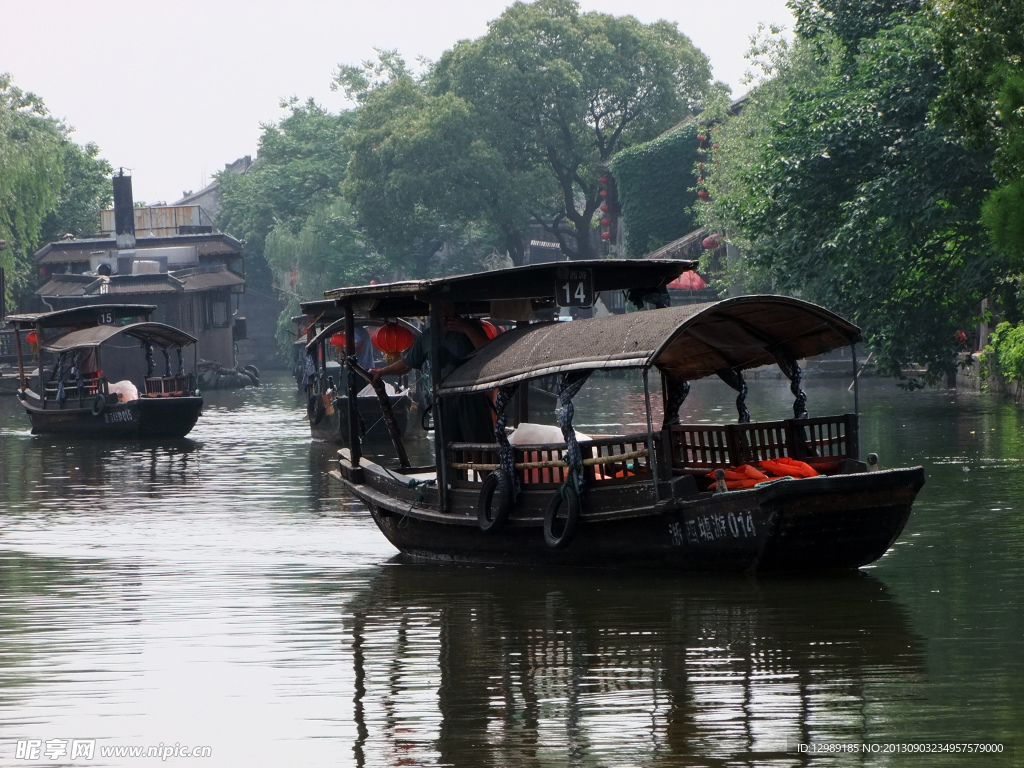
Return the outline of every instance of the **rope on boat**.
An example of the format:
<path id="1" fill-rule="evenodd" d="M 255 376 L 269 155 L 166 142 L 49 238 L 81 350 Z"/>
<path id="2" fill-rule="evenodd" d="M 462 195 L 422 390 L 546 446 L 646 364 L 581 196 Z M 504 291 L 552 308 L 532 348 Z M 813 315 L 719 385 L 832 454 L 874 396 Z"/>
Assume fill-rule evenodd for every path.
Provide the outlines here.
<path id="1" fill-rule="evenodd" d="M 559 426 L 567 445 L 566 457 L 568 462 L 569 475 L 572 480 L 578 497 L 582 498 L 585 490 L 586 479 L 582 454 L 572 424 L 574 409 L 572 399 L 579 391 L 592 371 L 572 371 L 564 374 L 559 381 L 558 394 L 560 405 L 558 416 Z"/>
<path id="2" fill-rule="evenodd" d="M 668 385 L 668 395 L 664 410 L 663 429 L 667 429 L 671 426 L 680 424 L 680 418 L 679 411 L 690 391 L 690 381 L 672 379 L 667 379 Z"/>
<path id="3" fill-rule="evenodd" d="M 795 398 L 793 407 L 795 419 L 808 419 L 808 413 L 806 409 L 807 395 L 801 388 L 803 372 L 796 359 L 783 349 L 777 349 L 774 353 L 778 366 L 783 373 L 791 382 L 791 391 Z"/>
<path id="4" fill-rule="evenodd" d="M 495 401 L 495 408 L 497 415 L 495 430 L 495 438 L 499 446 L 499 465 L 506 474 L 511 482 L 511 500 L 514 504 L 521 490 L 521 481 L 515 470 L 515 453 L 509 441 L 505 429 L 506 409 L 518 386 L 517 384 L 499 386 Z"/>
<path id="5" fill-rule="evenodd" d="M 751 419 L 749 411 L 744 403 L 748 392 L 748 388 L 741 369 L 739 368 L 729 368 L 716 371 L 716 374 L 728 385 L 739 393 L 736 402 L 738 414 L 738 423 L 750 423 Z"/>

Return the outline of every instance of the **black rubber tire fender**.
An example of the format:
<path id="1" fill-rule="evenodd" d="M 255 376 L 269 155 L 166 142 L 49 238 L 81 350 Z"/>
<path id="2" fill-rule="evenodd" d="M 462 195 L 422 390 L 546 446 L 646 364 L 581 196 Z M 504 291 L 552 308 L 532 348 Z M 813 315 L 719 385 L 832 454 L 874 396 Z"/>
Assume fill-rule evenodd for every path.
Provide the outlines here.
<path id="1" fill-rule="evenodd" d="M 314 426 L 318 425 L 325 415 L 325 408 L 321 397 L 314 394 L 309 399 L 307 406 L 307 414 L 309 418 L 310 424 Z"/>
<path id="2" fill-rule="evenodd" d="M 98 394 L 93 401 L 91 412 L 94 417 L 99 417 L 104 411 L 107 405 L 106 396 L 102 394 Z"/>
<path id="3" fill-rule="evenodd" d="M 544 538 L 547 545 L 554 549 L 563 549 L 569 545 L 575 536 L 580 516 L 580 502 L 578 494 L 572 486 L 567 484 L 552 496 L 546 511 L 544 521 Z M 564 504 L 565 510 L 564 523 L 560 530 L 556 529 L 559 522 L 559 513 Z"/>
<path id="4" fill-rule="evenodd" d="M 512 482 L 505 470 L 498 469 L 491 472 L 484 480 L 478 502 L 478 525 L 483 533 L 497 533 L 502 529 L 508 520 L 513 506 L 513 491 Z"/>

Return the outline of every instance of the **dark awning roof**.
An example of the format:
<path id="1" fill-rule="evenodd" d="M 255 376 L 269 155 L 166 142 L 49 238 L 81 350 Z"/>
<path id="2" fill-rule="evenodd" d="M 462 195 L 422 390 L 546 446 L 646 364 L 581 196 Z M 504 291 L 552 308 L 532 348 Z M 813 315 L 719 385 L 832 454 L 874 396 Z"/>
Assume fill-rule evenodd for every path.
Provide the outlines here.
<path id="1" fill-rule="evenodd" d="M 604 260 L 570 261 L 554 262 L 441 278 L 342 288 L 326 291 L 324 296 L 340 304 L 351 303 L 356 310 L 369 316 L 384 317 L 412 317 L 428 315 L 430 301 L 450 300 L 462 309 L 471 304 L 487 305 L 493 301 L 532 299 L 554 304 L 556 281 L 566 271 L 591 270 L 594 292 L 662 287 L 685 271 L 695 267 L 697 262 L 679 260 L 610 259 Z M 302 311 L 308 315 L 320 302 L 310 302 L 302 305 Z"/>
<path id="2" fill-rule="evenodd" d="M 62 328 L 116 322 L 121 319 L 142 317 L 148 319 L 156 309 L 156 305 L 111 303 L 109 304 L 91 304 L 48 312 L 12 315 L 7 316 L 7 321 L 19 328 L 33 327 L 37 325 L 44 328 Z"/>
<path id="3" fill-rule="evenodd" d="M 442 394 L 481 390 L 547 375 L 578 370 L 657 367 L 674 379 L 696 380 L 728 368 L 746 369 L 776 363 L 776 352 L 799 360 L 860 341 L 860 329 L 830 311 L 801 300 L 776 296 L 746 296 L 710 303 L 667 308 L 601 318 L 531 325 L 506 332 L 477 351 L 472 358 L 445 378 L 438 390 Z"/>
<path id="4" fill-rule="evenodd" d="M 118 335 L 126 335 L 163 348 L 186 346 L 197 342 L 196 338 L 176 328 L 161 323 L 149 322 L 141 322 L 123 326 L 102 325 L 71 332 L 46 345 L 45 349 L 52 352 L 62 352 L 78 348 L 96 347 Z"/>

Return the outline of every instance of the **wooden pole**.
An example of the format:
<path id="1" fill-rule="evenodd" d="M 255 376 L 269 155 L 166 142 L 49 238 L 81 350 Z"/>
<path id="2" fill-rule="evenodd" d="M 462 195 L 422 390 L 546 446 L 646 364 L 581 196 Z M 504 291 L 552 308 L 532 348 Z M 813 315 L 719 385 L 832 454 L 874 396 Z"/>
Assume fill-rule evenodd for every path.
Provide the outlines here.
<path id="1" fill-rule="evenodd" d="M 354 355 L 347 358 L 346 362 L 353 371 L 371 384 L 376 394 L 381 407 L 386 425 L 396 450 L 402 468 L 409 468 L 411 464 L 408 458 L 397 422 L 394 416 L 383 380 L 372 381 L 370 374 L 360 366 Z M 350 393 L 350 426 L 353 422 L 353 409 L 351 405 L 355 398 Z"/>
<path id="2" fill-rule="evenodd" d="M 348 423 L 348 436 L 350 455 L 350 463 L 353 469 L 358 468 L 361 458 L 361 445 L 358 432 L 359 424 L 357 399 L 358 391 L 356 377 L 350 373 L 347 377 Z M 345 339 L 346 359 L 351 371 L 361 372 L 366 375 L 355 363 L 355 343 L 354 336 L 355 330 L 353 309 L 351 303 L 346 303 L 344 312 L 345 322 Z"/>
<path id="3" fill-rule="evenodd" d="M 434 426 L 435 450 L 435 464 L 438 482 L 439 500 L 439 508 L 442 513 L 449 511 L 449 500 L 448 496 L 445 427 L 438 391 L 441 377 L 441 354 L 444 330 L 442 322 L 439 300 L 435 299 L 430 304 L 428 327 L 430 331 L 430 347 L 429 351 L 431 386 L 432 415 Z"/>

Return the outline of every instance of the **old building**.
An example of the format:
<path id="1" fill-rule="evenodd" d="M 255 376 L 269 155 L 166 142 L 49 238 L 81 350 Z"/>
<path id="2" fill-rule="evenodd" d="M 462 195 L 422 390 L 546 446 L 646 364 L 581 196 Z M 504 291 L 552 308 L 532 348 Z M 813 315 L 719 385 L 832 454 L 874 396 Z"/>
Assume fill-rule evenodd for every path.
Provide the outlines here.
<path id="1" fill-rule="evenodd" d="M 181 329 L 197 337 L 199 357 L 228 368 L 236 367 L 235 344 L 246 336 L 245 320 L 239 311 L 239 301 L 245 286 L 242 243 L 228 234 L 215 232 L 199 206 L 167 206 L 136 209 L 132 206 L 130 176 L 114 176 L 115 210 L 102 213 L 104 232 L 94 238 L 61 240 L 46 245 L 33 256 L 41 278 L 37 294 L 46 308 L 59 309 L 90 303 L 147 303 L 157 306 L 153 319 Z"/>

